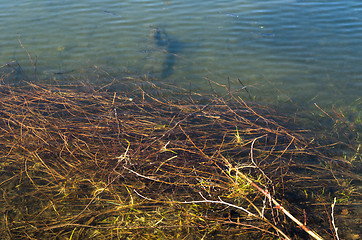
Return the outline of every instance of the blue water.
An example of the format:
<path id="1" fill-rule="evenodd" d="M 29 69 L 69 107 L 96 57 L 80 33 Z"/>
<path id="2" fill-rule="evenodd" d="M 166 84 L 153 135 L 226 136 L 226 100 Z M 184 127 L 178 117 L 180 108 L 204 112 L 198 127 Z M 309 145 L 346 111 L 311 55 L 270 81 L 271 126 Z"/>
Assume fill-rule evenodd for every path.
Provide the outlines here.
<path id="1" fill-rule="evenodd" d="M 115 78 L 145 76 L 156 81 L 168 82 L 198 91 L 211 91 L 208 79 L 226 85 L 229 76 L 232 88 L 240 87 L 238 77 L 254 98 L 262 102 L 277 104 L 287 104 L 292 102 L 308 109 L 315 109 L 314 103 L 323 108 L 330 109 L 335 106 L 360 118 L 362 83 L 362 1 L 358 0 L 261 0 L 195 1 L 191 0 L 175 1 L 129 0 L 121 1 L 111 0 L 45 1 L 45 0 L 0 1 L 0 67 L 14 59 L 20 64 L 25 73 L 31 75 L 34 69 L 25 50 L 29 52 L 34 64 L 37 56 L 36 65 L 39 80 L 55 78 L 60 75 L 71 76 L 100 84 L 110 82 L 109 75 Z"/>

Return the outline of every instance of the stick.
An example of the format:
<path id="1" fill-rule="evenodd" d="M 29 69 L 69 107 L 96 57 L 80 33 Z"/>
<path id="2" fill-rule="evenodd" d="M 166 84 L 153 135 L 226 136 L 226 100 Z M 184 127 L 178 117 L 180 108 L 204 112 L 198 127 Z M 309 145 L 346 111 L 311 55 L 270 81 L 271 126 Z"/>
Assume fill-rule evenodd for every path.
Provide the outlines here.
<path id="1" fill-rule="evenodd" d="M 270 193 L 266 190 L 264 190 L 261 188 L 256 184 L 249 178 L 238 170 L 239 169 L 235 169 L 236 173 L 242 177 L 259 191 L 267 197 L 268 197 L 270 201 L 272 201 L 276 208 L 280 210 L 286 215 L 300 227 L 311 236 L 316 239 L 318 240 L 322 240 L 324 239 L 315 232 L 302 223 L 291 214 L 280 204 L 273 198 L 271 197 Z"/>

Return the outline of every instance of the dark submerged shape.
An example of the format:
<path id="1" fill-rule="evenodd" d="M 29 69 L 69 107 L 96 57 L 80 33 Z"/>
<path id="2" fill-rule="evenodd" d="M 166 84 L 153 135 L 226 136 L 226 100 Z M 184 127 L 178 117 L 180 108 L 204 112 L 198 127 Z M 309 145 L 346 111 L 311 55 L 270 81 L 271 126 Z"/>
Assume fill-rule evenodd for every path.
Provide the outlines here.
<path id="1" fill-rule="evenodd" d="M 153 35 L 154 41 L 155 39 L 156 46 L 161 48 L 165 51 L 166 57 L 163 64 L 163 69 L 161 73 L 160 78 L 163 79 L 168 77 L 173 74 L 175 63 L 176 65 L 176 60 L 177 54 L 181 51 L 183 47 L 181 42 L 177 40 L 172 38 L 169 36 L 164 28 L 156 27 L 152 27 Z"/>

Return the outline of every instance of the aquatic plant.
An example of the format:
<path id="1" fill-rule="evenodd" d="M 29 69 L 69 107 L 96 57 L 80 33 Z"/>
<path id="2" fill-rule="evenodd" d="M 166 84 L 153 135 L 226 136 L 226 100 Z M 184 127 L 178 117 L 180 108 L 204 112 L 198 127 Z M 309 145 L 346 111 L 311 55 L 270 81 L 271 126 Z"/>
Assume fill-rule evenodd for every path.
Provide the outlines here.
<path id="1" fill-rule="evenodd" d="M 244 101 L 238 90 L 232 91 L 225 86 L 225 96 L 208 96 L 160 84 L 139 84 L 140 79 L 129 79 L 133 90 L 117 92 L 106 88 L 83 87 L 87 84 L 57 86 L 26 83 L 18 87 L 3 83 L 0 87 L 0 161 L 1 167 L 0 186 L 2 191 L 1 206 L 1 235 L 8 239 L 111 239 L 115 238 L 134 239 L 248 239 L 253 238 L 276 239 L 305 239 L 309 235 L 315 239 L 330 238 L 339 236 L 335 210 L 344 193 L 346 201 L 361 195 L 351 185 L 358 180 L 349 161 L 324 154 L 324 150 L 339 144 L 324 146 L 315 142 L 310 132 L 291 126 L 288 118 L 265 106 Z M 342 184 L 347 175 L 350 180 L 349 185 Z M 324 207 L 333 203 L 332 209 Z M 334 202 L 335 193 L 340 194 Z"/>

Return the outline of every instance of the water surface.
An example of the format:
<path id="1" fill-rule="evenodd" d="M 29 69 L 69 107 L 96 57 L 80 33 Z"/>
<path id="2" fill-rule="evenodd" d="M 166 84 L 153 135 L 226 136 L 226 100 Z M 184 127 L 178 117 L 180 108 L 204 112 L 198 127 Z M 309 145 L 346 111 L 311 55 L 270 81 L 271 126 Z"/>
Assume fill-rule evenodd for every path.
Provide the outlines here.
<path id="1" fill-rule="evenodd" d="M 16 59 L 26 74 L 32 74 L 34 69 L 19 40 L 33 58 L 37 57 L 37 72 L 40 79 L 48 79 L 63 73 L 80 73 L 80 77 L 87 76 L 87 71 L 92 72 L 95 68 L 104 70 L 116 78 L 127 74 L 144 75 L 199 91 L 210 91 L 208 79 L 225 84 L 229 76 L 233 88 L 240 87 L 238 78 L 247 86 L 252 95 L 261 101 L 275 103 L 295 103 L 311 109 L 315 108 L 314 103 L 326 108 L 334 106 L 345 108 L 361 104 L 359 99 L 362 91 L 362 2 L 358 0 L 313 0 L 266 0 L 256 1 L 242 0 L 220 1 L 150 1 L 128 0 L 124 1 L 106 0 L 102 1 L 88 0 L 70 1 L 20 0 L 0 2 L 1 36 L 0 66 Z M 100 79 L 87 79 L 98 83 Z M 104 79 L 105 84 L 110 79 Z"/>

